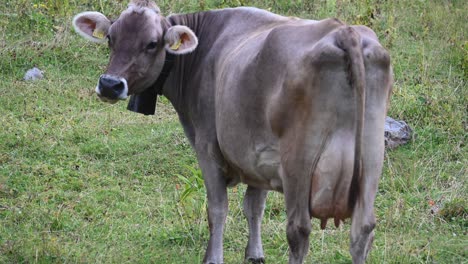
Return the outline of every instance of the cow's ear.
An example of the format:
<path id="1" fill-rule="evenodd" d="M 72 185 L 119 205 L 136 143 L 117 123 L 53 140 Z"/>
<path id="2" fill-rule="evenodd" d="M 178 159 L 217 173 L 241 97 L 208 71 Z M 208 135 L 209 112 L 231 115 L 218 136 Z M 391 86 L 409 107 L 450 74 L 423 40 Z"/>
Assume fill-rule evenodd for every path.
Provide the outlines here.
<path id="1" fill-rule="evenodd" d="M 78 33 L 82 36 L 88 40 L 99 43 L 103 43 L 106 42 L 106 38 L 109 29 L 111 25 L 111 21 L 104 15 L 98 12 L 84 12 L 75 16 L 73 20 L 73 25 L 77 33 Z"/>
<path id="2" fill-rule="evenodd" d="M 193 31 L 189 28 L 185 26 L 176 25 L 169 28 L 165 35 L 165 49 L 169 52 L 173 54 L 180 55 L 189 53 L 193 51 L 197 47 L 198 43 L 198 39 Z"/>

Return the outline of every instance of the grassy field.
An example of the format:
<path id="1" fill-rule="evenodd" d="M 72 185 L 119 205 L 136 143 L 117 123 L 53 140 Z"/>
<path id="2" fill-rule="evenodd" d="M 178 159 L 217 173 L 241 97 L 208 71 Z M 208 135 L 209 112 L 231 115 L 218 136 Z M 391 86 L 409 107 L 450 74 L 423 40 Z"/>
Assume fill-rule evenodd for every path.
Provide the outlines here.
<path id="1" fill-rule="evenodd" d="M 94 86 L 107 61 L 106 47 L 89 44 L 72 31 L 70 20 L 75 13 L 87 10 L 98 10 L 115 17 L 126 7 L 127 1 L 55 0 L 11 0 L 0 2 L 0 263 L 201 263 L 208 237 L 205 194 L 196 159 L 169 103 L 163 97 L 159 103 L 156 116 L 148 117 L 125 111 L 126 103 L 111 105 L 101 103 L 94 94 Z M 158 2 L 164 14 L 195 11 L 241 5 L 253 5 L 285 15 L 315 19 L 337 17 L 351 24 L 363 24 L 371 26 L 391 53 L 395 75 L 395 83 L 389 116 L 407 121 L 415 131 L 414 140 L 409 144 L 386 153 L 384 170 L 376 200 L 378 223 L 374 245 L 368 263 L 468 263 L 468 181 L 467 163 L 468 93 L 468 3 L 462 0 L 393 1 L 377 0 L 244 1 L 240 0 L 185 0 L 169 1 Z M 349 222 L 336 230 L 331 224 L 325 231 L 320 231 L 317 219 L 313 221 L 310 250 L 306 263 L 351 263 L 348 247 Z M 285 213 L 282 195 L 270 192 L 263 224 L 263 239 L 267 263 L 286 263 L 288 248 L 285 233 Z M 242 262 L 248 229 L 241 208 L 244 185 L 230 190 L 230 208 L 225 235 L 225 260 L 228 264 Z M 25 71 L 35 66 L 44 70 L 45 79 L 37 82 L 22 81 Z"/>

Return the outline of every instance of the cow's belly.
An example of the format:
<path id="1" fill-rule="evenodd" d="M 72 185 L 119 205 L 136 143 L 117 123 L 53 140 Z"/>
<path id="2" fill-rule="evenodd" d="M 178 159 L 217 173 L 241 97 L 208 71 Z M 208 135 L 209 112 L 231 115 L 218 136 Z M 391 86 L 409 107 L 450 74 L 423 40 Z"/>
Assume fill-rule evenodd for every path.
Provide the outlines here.
<path id="1" fill-rule="evenodd" d="M 280 157 L 278 149 L 278 145 L 275 142 L 261 141 L 252 142 L 251 138 L 245 138 L 241 136 L 231 137 L 231 138 L 224 136 L 220 141 L 220 147 L 225 159 L 233 173 L 234 177 L 238 177 L 242 183 L 262 189 L 274 190 L 282 192 L 282 181 L 279 173 Z"/>
<path id="2" fill-rule="evenodd" d="M 247 166 L 252 169 L 250 171 L 246 171 L 245 175 L 241 175 L 243 182 L 250 185 L 259 187 L 260 188 L 273 190 L 282 191 L 282 181 L 279 173 L 280 159 L 278 148 L 278 146 L 274 144 L 259 144 L 256 145 L 251 159 L 245 161 Z"/>

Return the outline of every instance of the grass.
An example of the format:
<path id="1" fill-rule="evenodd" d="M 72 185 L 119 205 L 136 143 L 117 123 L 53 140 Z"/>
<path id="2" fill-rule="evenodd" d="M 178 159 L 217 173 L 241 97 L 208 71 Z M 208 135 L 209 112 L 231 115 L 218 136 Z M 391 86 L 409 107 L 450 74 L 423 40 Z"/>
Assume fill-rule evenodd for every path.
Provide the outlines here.
<path id="1" fill-rule="evenodd" d="M 127 5 L 126 1 L 15 0 L 0 2 L 0 263 L 201 263 L 208 236 L 204 191 L 200 183 L 196 159 L 170 105 L 164 98 L 160 98 L 156 117 L 147 117 L 127 112 L 124 103 L 109 105 L 99 102 L 92 90 L 107 62 L 107 48 L 87 43 L 69 29 L 72 14 L 86 10 L 97 10 L 116 16 Z M 334 16 L 350 23 L 359 23 L 371 26 L 391 53 L 395 75 L 395 85 L 389 115 L 407 121 L 416 133 L 410 144 L 386 153 L 385 166 L 376 201 L 377 227 L 374 247 L 368 263 L 468 263 L 467 160 L 468 49 L 467 32 L 468 5 L 463 1 L 403 1 L 356 0 L 302 1 L 241 0 L 209 1 L 178 0 L 158 2 L 164 13 L 185 12 L 242 5 L 253 5 L 286 15 L 317 19 Z M 270 192 L 263 222 L 263 240 L 268 263 L 286 263 L 288 249 L 285 234 L 285 214 L 282 195 Z M 351 263 L 348 248 L 349 223 L 337 229 L 330 226 L 322 232 L 314 219 L 308 263 Z M 247 239 L 247 226 L 241 208 L 245 185 L 230 190 L 230 209 L 225 237 L 225 263 L 241 263 Z M 34 66 L 44 70 L 46 78 L 37 82 L 21 81 L 25 71 Z"/>

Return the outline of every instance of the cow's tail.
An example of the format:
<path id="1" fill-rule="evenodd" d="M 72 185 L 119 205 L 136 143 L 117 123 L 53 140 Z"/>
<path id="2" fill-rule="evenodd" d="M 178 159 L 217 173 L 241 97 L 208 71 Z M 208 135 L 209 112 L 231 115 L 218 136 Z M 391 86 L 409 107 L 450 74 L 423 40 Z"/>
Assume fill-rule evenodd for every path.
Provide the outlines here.
<path id="1" fill-rule="evenodd" d="M 348 26 L 337 31 L 337 37 L 336 39 L 338 47 L 344 50 L 346 54 L 346 60 L 348 65 L 347 72 L 349 82 L 351 87 L 354 91 L 357 105 L 356 110 L 356 124 L 355 145 L 354 166 L 348 201 L 348 205 L 351 211 L 354 207 L 360 192 L 360 183 L 363 176 L 362 152 L 363 130 L 364 129 L 365 93 L 366 84 L 365 77 L 365 69 L 360 35 L 355 30 Z"/>

